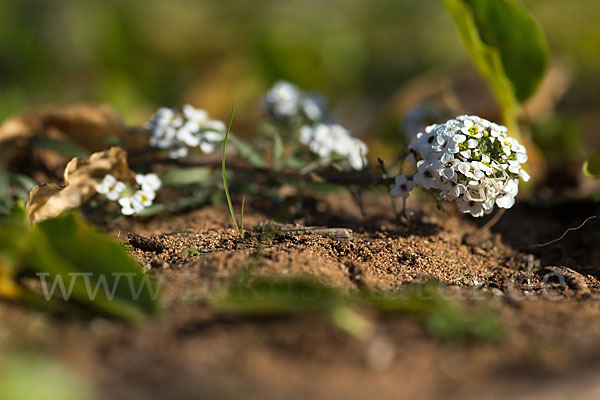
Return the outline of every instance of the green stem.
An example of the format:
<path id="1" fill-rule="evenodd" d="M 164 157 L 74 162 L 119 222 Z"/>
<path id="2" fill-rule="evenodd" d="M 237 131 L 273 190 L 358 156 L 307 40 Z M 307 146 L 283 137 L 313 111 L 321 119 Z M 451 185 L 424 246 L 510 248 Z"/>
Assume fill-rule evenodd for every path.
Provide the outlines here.
<path id="1" fill-rule="evenodd" d="M 223 144 L 222 157 L 222 178 L 224 186 L 224 189 L 228 205 L 232 219 L 236 228 L 243 238 L 243 225 L 241 229 L 237 221 L 229 192 L 226 175 L 226 168 L 225 159 L 226 147 L 231 128 L 232 122 L 234 117 L 235 109 L 235 104 L 233 104 L 229 123 L 224 140 Z"/>

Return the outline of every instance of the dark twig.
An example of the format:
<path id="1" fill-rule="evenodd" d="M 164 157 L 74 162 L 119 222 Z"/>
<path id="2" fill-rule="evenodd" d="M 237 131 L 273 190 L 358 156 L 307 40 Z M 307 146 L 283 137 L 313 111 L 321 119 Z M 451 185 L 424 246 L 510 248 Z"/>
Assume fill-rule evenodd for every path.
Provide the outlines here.
<path id="1" fill-rule="evenodd" d="M 128 238 L 129 244 L 135 248 L 145 251 L 149 251 L 154 252 L 158 254 L 162 253 L 166 249 L 166 245 L 155 240 L 148 238 L 142 236 L 134 233 L 128 233 Z"/>
<path id="2" fill-rule="evenodd" d="M 589 217 L 583 221 L 580 225 L 576 227 L 568 228 L 560 237 L 550 241 L 540 244 L 536 244 L 531 247 L 535 248 L 546 247 L 561 240 L 565 237 L 568 232 L 578 230 L 582 228 L 587 222 L 593 219 L 597 218 L 598 217 L 594 215 Z"/>

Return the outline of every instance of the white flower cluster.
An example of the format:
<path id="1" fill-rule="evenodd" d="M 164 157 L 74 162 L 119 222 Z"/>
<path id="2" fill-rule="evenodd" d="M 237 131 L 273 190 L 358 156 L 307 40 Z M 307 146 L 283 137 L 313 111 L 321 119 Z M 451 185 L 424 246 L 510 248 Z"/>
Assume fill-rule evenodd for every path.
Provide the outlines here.
<path id="1" fill-rule="evenodd" d="M 332 123 L 325 106 L 319 97 L 302 91 L 298 86 L 286 81 L 279 81 L 266 93 L 266 102 L 269 112 L 278 121 L 295 121 L 300 127 L 300 142 L 308 147 L 319 159 L 320 165 L 326 165 L 340 161 L 346 161 L 354 170 L 362 170 L 366 164 L 367 145 L 358 139 L 352 137 L 344 127 L 338 124 Z"/>
<path id="2" fill-rule="evenodd" d="M 410 162 L 416 162 L 417 171 L 411 180 L 404 176 L 396 176 L 396 183 L 390 192 L 394 196 L 407 197 L 415 185 L 419 185 L 425 189 L 433 189 L 437 191 L 441 199 L 447 201 L 454 201 L 462 212 L 471 214 L 475 218 L 491 213 L 495 205 L 501 208 L 509 208 L 514 205 L 519 186 L 519 178 L 528 181 L 530 177 L 521 165 L 527 161 L 526 148 L 515 139 L 507 135 L 507 128 L 478 117 L 462 115 L 450 120 L 443 124 L 435 124 L 427 127 L 424 133 L 419 133 L 409 145 L 410 154 L 406 160 Z"/>
<path id="3" fill-rule="evenodd" d="M 313 126 L 306 125 L 301 128 L 300 133 L 300 141 L 309 147 L 310 151 L 318 156 L 321 163 L 326 165 L 334 161 L 341 160 L 347 160 L 350 166 L 356 170 L 362 170 L 366 164 L 366 155 L 368 150 L 366 144 L 360 140 L 351 136 L 345 128 L 337 124 L 324 124 L 320 123 Z"/>
<path id="4" fill-rule="evenodd" d="M 139 213 L 146 207 L 151 206 L 156 195 L 156 191 L 160 188 L 162 183 L 156 174 L 151 173 L 144 175 L 140 174 L 136 175 L 136 181 L 140 188 L 136 189 L 129 187 L 123 182 L 119 181 L 111 174 L 106 175 L 98 185 L 96 191 L 101 194 L 105 195 L 109 200 L 118 201 L 121 207 L 122 214 L 127 215 L 131 215 Z"/>
<path id="5" fill-rule="evenodd" d="M 182 115 L 178 114 L 174 110 L 164 107 L 160 108 L 154 115 L 148 125 L 151 131 L 150 145 L 162 149 L 168 149 L 170 158 L 181 158 L 187 156 L 188 152 L 188 147 L 198 147 L 204 153 L 210 153 L 214 151 L 217 145 L 223 141 L 226 131 L 226 125 L 221 121 L 209 119 L 206 111 L 194 108 L 192 105 L 187 104 L 183 106 Z"/>
<path id="6" fill-rule="evenodd" d="M 278 120 L 283 120 L 297 117 L 311 121 L 318 121 L 324 118 L 325 111 L 323 106 L 316 97 L 302 91 L 298 86 L 286 81 L 277 81 L 273 86 L 266 94 L 266 101 L 267 109 L 274 118 Z"/>

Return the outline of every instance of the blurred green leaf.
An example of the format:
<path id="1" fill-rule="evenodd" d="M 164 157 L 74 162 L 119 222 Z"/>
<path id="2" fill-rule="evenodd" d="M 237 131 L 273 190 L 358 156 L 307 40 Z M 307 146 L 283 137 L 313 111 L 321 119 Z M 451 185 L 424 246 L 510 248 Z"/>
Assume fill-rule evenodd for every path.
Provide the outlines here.
<path id="1" fill-rule="evenodd" d="M 63 311 L 84 314 L 86 310 L 132 322 L 138 322 L 155 312 L 157 288 L 153 278 L 143 273 L 139 265 L 128 254 L 124 247 L 88 224 L 77 213 L 66 213 L 54 219 L 49 219 L 29 228 L 27 221 L 17 211 L 14 216 L 0 220 L 0 265 L 13 271 L 13 279 L 17 274 L 40 281 L 39 290 L 21 285 L 20 280 L 14 279 L 12 283 L 19 286 L 19 298 L 32 306 L 51 311 Z M 0 296 L 7 295 L 0 290 Z"/>
<path id="2" fill-rule="evenodd" d="M 81 376 L 57 363 L 31 356 L 12 356 L 0 362 L 0 399 L 5 400 L 39 399 L 52 400 L 90 400 L 98 398 L 91 387 Z"/>
<path id="3" fill-rule="evenodd" d="M 295 315 L 300 313 L 317 312 L 327 314 L 338 327 L 358 337 L 364 337 L 371 329 L 371 324 L 351 309 L 355 305 L 374 309 L 381 312 L 414 315 L 423 319 L 431 333 L 445 340 L 457 340 L 467 338 L 477 338 L 485 340 L 496 340 L 501 333 L 501 326 L 494 313 L 484 308 L 468 310 L 446 294 L 443 287 L 433 283 L 427 283 L 404 290 L 386 292 L 370 290 L 365 290 L 357 294 L 346 294 L 312 279 L 302 278 L 285 279 L 263 277 L 252 279 L 243 274 L 224 291 L 213 295 L 209 301 L 213 310 L 217 312 L 263 316 Z"/>
<path id="4" fill-rule="evenodd" d="M 89 158 L 90 154 L 87 150 L 80 146 L 72 142 L 65 140 L 60 140 L 47 137 L 37 137 L 32 140 L 33 146 L 39 148 L 51 150 L 64 156 L 69 159 L 76 157 L 85 159 Z"/>
<path id="5" fill-rule="evenodd" d="M 173 169 L 166 172 L 162 178 L 162 183 L 166 186 L 182 186 L 194 184 L 205 184 L 214 181 L 212 177 L 210 168 L 204 167 L 195 167 L 189 168 Z"/>
<path id="6" fill-rule="evenodd" d="M 26 207 L 24 199 L 20 199 L 15 202 L 11 208 L 10 213 L 10 217 L 14 219 L 22 221 L 26 226 L 29 222 L 28 215 L 27 217 Z"/>
<path id="7" fill-rule="evenodd" d="M 546 42 L 538 25 L 523 7 L 512 0 L 443 0 L 446 7 L 454 19 L 460 36 L 479 71 L 489 83 L 503 107 L 513 108 L 517 100 L 522 102 L 531 96 L 538 87 L 546 68 L 548 53 Z"/>
<path id="8" fill-rule="evenodd" d="M 265 168 L 266 166 L 264 159 L 260 152 L 256 150 L 249 144 L 233 136 L 229 136 L 229 143 L 236 149 L 240 156 L 245 159 L 249 162 L 254 166 L 258 168 Z"/>
<path id="9" fill-rule="evenodd" d="M 286 158 L 281 161 L 281 165 L 282 169 L 285 168 L 290 168 L 296 170 L 300 170 L 307 166 L 308 164 L 307 162 L 301 159 L 293 157 L 290 157 Z"/>
<path id="10" fill-rule="evenodd" d="M 597 153 L 593 153 L 588 160 L 584 163 L 583 167 L 583 171 L 586 176 L 591 178 L 600 179 L 600 157 Z"/>
<path id="11" fill-rule="evenodd" d="M 73 287 L 72 298 L 78 302 L 103 313 L 133 322 L 138 322 L 155 311 L 155 301 L 154 296 L 156 289 L 155 283 L 151 277 L 143 273 L 138 263 L 130 257 L 123 246 L 96 230 L 75 213 L 66 213 L 56 218 L 46 220 L 32 228 L 31 233 L 35 246 L 30 257 L 30 267 L 38 273 L 47 273 L 48 285 L 58 279 L 62 279 L 66 287 Z"/>
<path id="12" fill-rule="evenodd" d="M 9 210 L 12 203 L 12 200 L 9 189 L 9 177 L 8 173 L 5 169 L 0 166 L 0 215 L 7 214 Z"/>
<path id="13" fill-rule="evenodd" d="M 281 136 L 276 129 L 273 133 L 273 155 L 272 168 L 276 171 L 281 170 L 282 162 L 283 144 Z"/>
<path id="14" fill-rule="evenodd" d="M 242 279 L 233 282 L 225 293 L 218 293 L 211 298 L 211 306 L 215 311 L 229 313 L 238 313 L 260 315 L 278 315 L 331 310 L 343 304 L 345 300 L 341 293 L 334 289 L 314 280 L 300 278 L 292 279 L 256 278 L 249 281 Z"/>
<path id="15" fill-rule="evenodd" d="M 29 193 L 37 184 L 37 182 L 32 178 L 26 175 L 22 174 L 13 174 L 12 177 L 13 180 L 26 191 Z"/>
<path id="16" fill-rule="evenodd" d="M 574 156 L 582 146 L 583 142 L 583 131 L 577 121 L 572 117 L 556 113 L 532 126 L 532 137 L 535 143 L 542 151 L 547 156 L 553 156 L 563 158 L 566 156 Z"/>
<path id="17" fill-rule="evenodd" d="M 446 340 L 457 340 L 469 337 L 487 340 L 493 340 L 498 339 L 501 333 L 500 323 L 494 313 L 485 308 L 474 310 L 468 310 L 446 293 L 444 287 L 432 282 L 428 282 L 403 291 L 392 292 L 370 291 L 364 291 L 361 295 L 364 300 L 373 307 L 387 313 L 397 313 L 417 315 L 424 318 L 431 333 Z"/>

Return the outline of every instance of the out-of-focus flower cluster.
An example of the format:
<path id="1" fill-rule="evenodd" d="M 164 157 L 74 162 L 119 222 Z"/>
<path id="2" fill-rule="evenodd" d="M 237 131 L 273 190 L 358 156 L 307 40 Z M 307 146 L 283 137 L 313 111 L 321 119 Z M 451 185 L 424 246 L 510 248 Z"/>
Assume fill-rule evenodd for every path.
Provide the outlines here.
<path id="1" fill-rule="evenodd" d="M 416 162 L 417 171 L 411 179 L 405 176 L 396 176 L 396 183 L 391 191 L 392 195 L 406 198 L 415 185 L 435 190 L 442 200 L 455 202 L 460 210 L 475 217 L 480 217 L 491 212 L 496 204 L 499 208 L 509 208 L 513 206 L 519 189 L 519 178 L 528 181 L 530 177 L 521 165 L 527 161 L 526 148 L 512 137 L 508 136 L 506 128 L 476 116 L 463 115 L 450 120 L 443 124 L 430 125 L 413 139 L 409 145 L 410 154 L 406 160 L 410 162 Z"/>
<path id="2" fill-rule="evenodd" d="M 317 156 L 320 165 L 328 165 L 334 163 L 345 162 L 352 168 L 356 170 L 362 170 L 366 164 L 366 156 L 368 149 L 365 143 L 358 139 L 351 136 L 349 132 L 341 125 L 333 123 L 323 101 L 318 96 L 304 92 L 295 85 L 284 81 L 279 81 L 267 92 L 266 102 L 269 113 L 276 121 L 286 123 L 294 122 L 299 128 L 299 138 L 301 143 L 308 147 L 311 152 Z"/>
<path id="3" fill-rule="evenodd" d="M 98 185 L 96 191 L 101 194 L 105 195 L 110 200 L 117 201 L 121 207 L 121 213 L 125 215 L 132 215 L 140 212 L 151 205 L 156 196 L 156 191 L 160 188 L 162 183 L 156 174 L 151 173 L 144 175 L 140 174 L 136 175 L 136 187 L 130 186 L 123 182 L 119 181 L 111 174 L 106 175 Z"/>
<path id="4" fill-rule="evenodd" d="M 324 103 L 318 96 L 302 91 L 298 86 L 286 81 L 278 81 L 267 91 L 265 102 L 267 110 L 272 117 L 277 120 L 283 122 L 290 119 L 301 119 L 305 122 L 316 122 L 321 121 L 326 117 L 327 111 Z"/>
<path id="5" fill-rule="evenodd" d="M 209 119 L 207 111 L 195 108 L 187 103 L 183 108 L 182 114 L 179 114 L 172 109 L 164 107 L 160 108 L 154 115 L 148 125 L 151 131 L 150 141 L 150 145 L 162 149 L 167 149 L 171 158 L 181 158 L 187 156 L 188 152 L 188 148 L 198 148 L 204 153 L 209 153 L 213 152 L 218 144 L 223 142 L 226 130 L 226 126 L 222 121 Z"/>
<path id="6" fill-rule="evenodd" d="M 310 151 L 318 156 L 321 163 L 326 165 L 336 161 L 346 160 L 353 169 L 358 170 L 362 170 L 366 164 L 366 160 L 365 156 L 368 150 L 366 144 L 360 140 L 351 136 L 345 128 L 337 124 L 317 124 L 313 126 L 304 125 L 300 131 L 300 141 L 308 147 Z"/>

